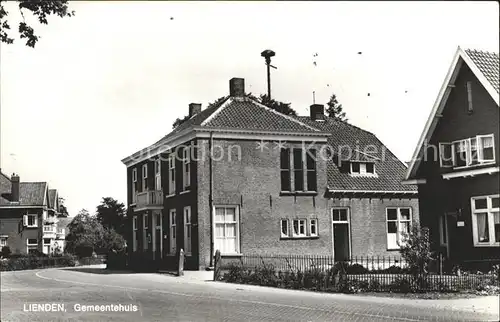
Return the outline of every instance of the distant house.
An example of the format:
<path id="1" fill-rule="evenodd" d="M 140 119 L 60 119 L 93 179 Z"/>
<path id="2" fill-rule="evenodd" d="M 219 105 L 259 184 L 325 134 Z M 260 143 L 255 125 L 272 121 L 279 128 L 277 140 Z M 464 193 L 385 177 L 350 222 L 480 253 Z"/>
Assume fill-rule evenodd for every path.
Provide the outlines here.
<path id="1" fill-rule="evenodd" d="M 224 257 L 237 257 L 243 254 L 311 254 L 332 255 L 339 260 L 355 256 L 378 255 L 396 255 L 401 243 L 401 232 L 409 228 L 413 219 L 418 219 L 417 188 L 400 184 L 407 169 L 374 135 L 343 122 L 327 119 L 323 115 L 323 106 L 312 105 L 310 117 L 294 117 L 283 115 L 260 104 L 245 95 L 243 78 L 232 78 L 230 82 L 230 95 L 218 104 L 201 111 L 201 104 L 189 104 L 189 119 L 156 143 L 122 160 L 127 168 L 128 205 L 132 212 L 129 237 L 130 260 L 132 264 L 152 262 L 160 269 L 171 266 L 181 248 L 185 251 L 187 268 L 198 269 L 211 266 L 215 251 L 219 249 Z M 347 144 L 352 155 L 336 152 L 337 145 Z M 329 154 L 328 145 L 335 146 Z M 367 152 L 368 145 L 375 145 Z"/>
<path id="2" fill-rule="evenodd" d="M 62 216 L 59 211 L 59 203 L 57 190 L 48 188 L 47 182 L 20 182 L 20 177 L 14 174 L 9 178 L 0 171 L 0 248 L 8 245 L 12 253 L 19 253 L 42 252 L 46 254 L 54 253 L 59 245 L 61 252 L 64 248 L 65 228 L 57 229 L 58 218 Z"/>
<path id="3" fill-rule="evenodd" d="M 499 54 L 459 48 L 458 48 L 415 151 L 413 159 L 406 176 L 407 183 L 418 185 L 422 225 L 430 228 L 434 249 L 439 251 L 447 258 L 459 261 L 476 261 L 500 256 L 500 235 L 499 120 Z"/>

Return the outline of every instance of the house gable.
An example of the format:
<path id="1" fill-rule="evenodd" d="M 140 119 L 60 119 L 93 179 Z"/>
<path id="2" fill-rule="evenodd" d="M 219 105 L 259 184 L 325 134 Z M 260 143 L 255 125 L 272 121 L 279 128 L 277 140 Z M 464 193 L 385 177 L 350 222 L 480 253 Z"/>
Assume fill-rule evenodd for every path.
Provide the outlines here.
<path id="1" fill-rule="evenodd" d="M 489 97 L 493 100 L 497 107 L 499 106 L 498 69 L 498 54 L 492 53 L 479 52 L 474 50 L 463 50 L 459 46 L 438 95 L 413 155 L 411 163 L 406 174 L 406 180 L 417 179 L 417 172 L 421 164 L 422 156 L 424 152 L 424 144 L 429 144 L 438 124 L 443 117 L 443 111 L 452 91 L 456 88 L 455 84 L 458 77 L 464 67 L 468 67 L 478 82 L 488 94 Z"/>

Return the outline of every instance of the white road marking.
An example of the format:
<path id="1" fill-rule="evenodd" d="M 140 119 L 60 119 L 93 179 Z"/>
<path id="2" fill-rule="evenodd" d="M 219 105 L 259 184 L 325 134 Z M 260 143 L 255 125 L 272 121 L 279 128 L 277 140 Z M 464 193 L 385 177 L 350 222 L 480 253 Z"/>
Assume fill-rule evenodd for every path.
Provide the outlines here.
<path id="1" fill-rule="evenodd" d="M 292 305 L 268 302 L 238 299 L 233 299 L 211 296 L 202 296 L 168 291 L 151 289 L 144 289 L 140 288 L 101 284 L 82 282 L 72 281 L 46 277 L 40 275 L 38 271 L 35 275 L 42 279 L 66 283 L 72 283 L 82 285 L 104 287 L 145 292 L 153 292 L 172 295 L 182 296 L 192 298 L 202 298 L 232 302 L 238 302 L 250 304 L 266 305 L 280 307 L 313 311 L 321 311 L 331 313 L 347 314 L 354 315 L 377 318 L 384 318 L 393 320 L 408 321 L 421 321 L 416 319 L 370 314 L 335 310 L 331 310 Z"/>

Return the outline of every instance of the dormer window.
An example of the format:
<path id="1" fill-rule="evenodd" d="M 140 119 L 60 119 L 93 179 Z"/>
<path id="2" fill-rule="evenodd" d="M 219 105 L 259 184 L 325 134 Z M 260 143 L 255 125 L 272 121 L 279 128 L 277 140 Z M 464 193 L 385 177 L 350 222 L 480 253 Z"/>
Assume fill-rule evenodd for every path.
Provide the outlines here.
<path id="1" fill-rule="evenodd" d="M 351 162 L 350 165 L 350 171 L 351 175 L 356 176 L 376 176 L 375 169 L 375 164 L 370 162 Z"/>

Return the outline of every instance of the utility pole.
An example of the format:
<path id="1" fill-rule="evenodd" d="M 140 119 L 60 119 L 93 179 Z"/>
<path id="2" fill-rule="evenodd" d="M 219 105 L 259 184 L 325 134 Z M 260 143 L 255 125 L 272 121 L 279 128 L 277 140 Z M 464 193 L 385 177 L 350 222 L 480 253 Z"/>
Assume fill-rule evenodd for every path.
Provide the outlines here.
<path id="1" fill-rule="evenodd" d="M 267 67 L 267 77 L 268 97 L 270 101 L 271 99 L 271 88 L 270 71 L 270 67 L 276 69 L 278 68 L 272 65 L 271 64 L 271 57 L 275 56 L 275 52 L 271 50 L 267 49 L 268 50 L 264 50 L 261 54 L 261 56 L 265 58 L 265 60 Z"/>

